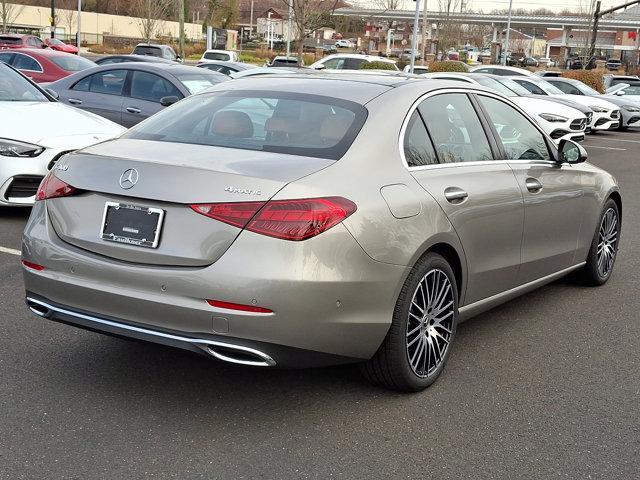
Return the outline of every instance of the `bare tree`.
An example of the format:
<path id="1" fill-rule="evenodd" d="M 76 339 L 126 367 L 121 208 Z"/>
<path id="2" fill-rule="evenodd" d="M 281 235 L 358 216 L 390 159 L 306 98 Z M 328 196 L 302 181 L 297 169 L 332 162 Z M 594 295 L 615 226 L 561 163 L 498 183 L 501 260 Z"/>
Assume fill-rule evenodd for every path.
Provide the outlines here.
<path id="1" fill-rule="evenodd" d="M 23 5 L 19 5 L 12 3 L 8 3 L 7 0 L 0 0 L 0 10 L 1 32 L 4 33 L 8 32 L 9 28 L 12 27 L 18 17 L 24 9 L 26 7 Z"/>
<path id="2" fill-rule="evenodd" d="M 307 34 L 314 31 L 330 22 L 330 17 L 337 6 L 342 4 L 340 0 L 281 0 L 288 10 L 291 6 L 293 31 L 290 35 L 295 32 L 298 38 L 298 64 L 300 65 L 303 59 L 304 43 L 304 39 Z"/>
<path id="3" fill-rule="evenodd" d="M 132 13 L 136 18 L 140 34 L 148 43 L 159 34 L 165 21 L 171 12 L 172 4 L 171 0 L 138 0 L 132 6 Z"/>
<path id="4" fill-rule="evenodd" d="M 73 30 L 76 23 L 77 11 L 74 9 L 77 8 L 77 2 L 74 0 L 58 0 L 59 4 L 61 8 L 59 15 L 68 35 L 72 35 Z"/>
<path id="5" fill-rule="evenodd" d="M 438 42 L 442 50 L 457 46 L 460 40 L 461 29 L 459 24 L 453 23 L 449 17 L 460 9 L 460 0 L 438 0 L 439 11 L 444 14 L 444 18 L 439 22 L 438 29 Z"/>

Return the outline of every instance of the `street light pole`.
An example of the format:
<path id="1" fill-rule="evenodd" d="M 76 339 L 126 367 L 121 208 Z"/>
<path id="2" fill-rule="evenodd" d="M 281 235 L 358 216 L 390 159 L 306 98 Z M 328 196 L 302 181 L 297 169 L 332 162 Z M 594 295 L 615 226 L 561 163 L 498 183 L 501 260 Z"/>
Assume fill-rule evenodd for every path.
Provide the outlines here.
<path id="1" fill-rule="evenodd" d="M 509 41 L 511 24 L 512 10 L 512 1 L 514 0 L 509 0 L 509 7 L 508 14 L 507 29 L 505 41 L 505 46 L 502 58 L 502 65 L 506 65 L 507 59 L 507 54 L 509 47 Z"/>
<path id="2" fill-rule="evenodd" d="M 288 7 L 288 15 L 287 34 L 287 38 L 286 53 L 287 59 L 290 55 L 290 45 L 291 39 L 292 17 L 292 4 L 293 0 L 289 0 Z"/>
<path id="3" fill-rule="evenodd" d="M 77 28 L 76 41 L 76 45 L 78 49 L 78 55 L 81 44 L 81 14 L 82 0 L 78 0 L 77 19 Z"/>
<path id="4" fill-rule="evenodd" d="M 50 9 L 50 28 L 51 30 L 50 34 L 50 38 L 55 38 L 55 0 L 51 0 Z"/>
<path id="5" fill-rule="evenodd" d="M 410 64 L 410 68 L 409 73 L 413 73 L 414 71 L 416 53 L 417 45 L 417 35 L 419 26 L 420 4 L 420 0 L 415 0 L 416 4 L 414 20 L 412 40 L 412 44 Z"/>

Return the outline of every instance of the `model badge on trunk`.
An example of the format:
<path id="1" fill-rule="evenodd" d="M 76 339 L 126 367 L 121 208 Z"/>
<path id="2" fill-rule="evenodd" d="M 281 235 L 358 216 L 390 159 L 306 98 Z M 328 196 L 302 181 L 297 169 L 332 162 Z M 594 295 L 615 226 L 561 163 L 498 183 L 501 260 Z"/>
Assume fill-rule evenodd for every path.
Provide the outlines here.
<path id="1" fill-rule="evenodd" d="M 237 188 L 232 186 L 228 186 L 223 189 L 227 192 L 232 193 L 250 195 L 261 195 L 261 190 L 257 190 L 241 188 Z"/>

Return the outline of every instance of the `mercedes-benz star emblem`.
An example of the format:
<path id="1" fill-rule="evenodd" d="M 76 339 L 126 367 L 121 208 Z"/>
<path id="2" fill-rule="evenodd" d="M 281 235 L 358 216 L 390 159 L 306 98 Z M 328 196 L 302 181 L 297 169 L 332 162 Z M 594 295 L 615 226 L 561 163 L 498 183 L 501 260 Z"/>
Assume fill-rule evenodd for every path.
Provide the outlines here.
<path id="1" fill-rule="evenodd" d="M 139 173 L 135 168 L 131 168 L 126 170 L 121 176 L 119 182 L 120 186 L 124 189 L 129 189 L 136 185 L 138 181 L 139 177 Z"/>

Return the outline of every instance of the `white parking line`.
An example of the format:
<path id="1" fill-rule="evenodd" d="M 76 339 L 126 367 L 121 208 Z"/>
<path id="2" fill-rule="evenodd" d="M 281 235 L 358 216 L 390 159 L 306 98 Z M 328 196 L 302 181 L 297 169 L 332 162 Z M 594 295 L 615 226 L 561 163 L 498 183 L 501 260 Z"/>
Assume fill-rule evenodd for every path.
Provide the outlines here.
<path id="1" fill-rule="evenodd" d="M 640 143 L 640 140 L 632 140 L 616 138 L 612 138 L 600 137 L 596 139 L 599 141 L 605 141 L 620 142 L 639 143 Z"/>
<path id="2" fill-rule="evenodd" d="M 622 148 L 610 147 L 594 145 L 587 145 L 587 149 L 591 148 L 602 149 L 620 151 L 626 151 L 626 149 Z"/>
<path id="3" fill-rule="evenodd" d="M 19 256 L 21 255 L 21 252 L 18 250 L 10 248 L 0 246 L 0 252 L 2 253 L 6 253 Z"/>

